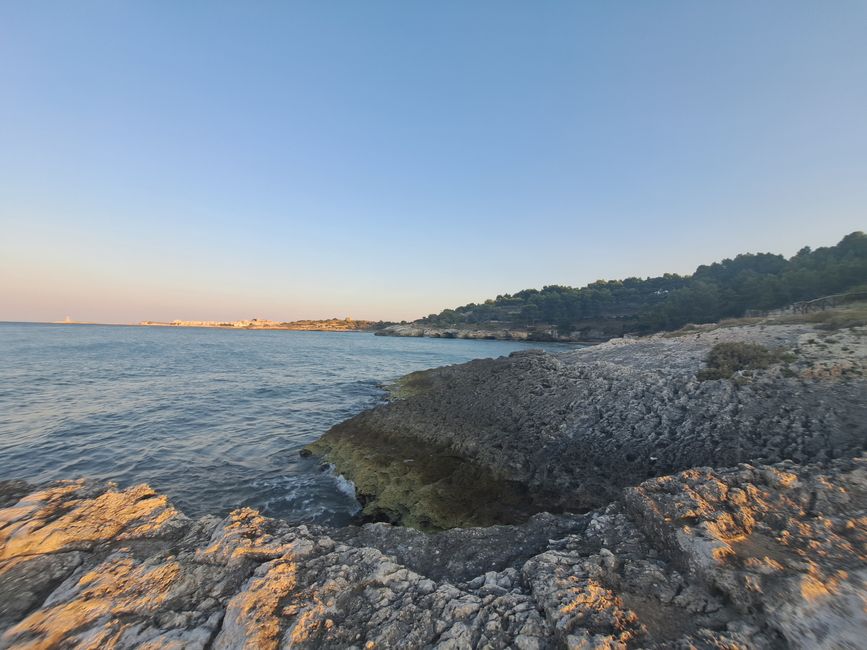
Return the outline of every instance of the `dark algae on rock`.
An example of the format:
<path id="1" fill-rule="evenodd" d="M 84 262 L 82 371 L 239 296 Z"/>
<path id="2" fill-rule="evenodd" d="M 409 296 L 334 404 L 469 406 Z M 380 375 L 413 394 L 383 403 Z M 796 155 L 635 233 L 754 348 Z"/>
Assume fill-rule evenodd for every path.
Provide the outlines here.
<path id="1" fill-rule="evenodd" d="M 517 512 L 522 515 L 521 519 L 541 510 L 528 500 L 528 491 L 522 483 L 501 478 L 488 469 L 463 458 L 444 446 L 388 435 L 366 427 L 364 423 L 352 419 L 333 428 L 327 436 L 308 446 L 306 450 L 326 458 L 354 482 L 357 497 L 363 506 L 362 518 L 367 521 L 386 521 L 415 527 L 426 531 L 472 525 L 489 525 L 516 521 Z"/>

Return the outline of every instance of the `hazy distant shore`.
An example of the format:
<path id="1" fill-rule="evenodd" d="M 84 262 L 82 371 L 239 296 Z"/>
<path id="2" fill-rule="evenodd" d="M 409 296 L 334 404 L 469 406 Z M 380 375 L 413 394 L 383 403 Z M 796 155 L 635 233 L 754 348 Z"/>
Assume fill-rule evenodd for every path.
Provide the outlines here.
<path id="1" fill-rule="evenodd" d="M 0 323 L 50 325 L 133 327 L 197 328 L 251 330 L 277 330 L 300 331 L 341 332 L 376 332 L 391 324 L 374 321 L 348 321 L 340 319 L 333 319 L 317 321 L 305 321 L 283 322 L 259 321 L 255 320 L 249 321 L 235 321 L 231 322 L 211 321 L 175 321 L 169 322 L 145 321 L 130 323 L 118 323 L 94 321 L 76 321 L 72 320 L 52 321 L 0 321 Z"/>
<path id="2" fill-rule="evenodd" d="M 361 331 L 377 331 L 391 324 L 380 321 L 354 320 L 350 318 L 340 319 L 335 318 L 322 320 L 305 320 L 286 322 L 282 322 L 258 319 L 235 321 L 189 321 L 177 320 L 169 322 L 145 321 L 136 324 L 140 326 L 157 327 L 195 327 L 202 328 L 272 330 L 317 331 L 333 331 L 338 332 Z"/>

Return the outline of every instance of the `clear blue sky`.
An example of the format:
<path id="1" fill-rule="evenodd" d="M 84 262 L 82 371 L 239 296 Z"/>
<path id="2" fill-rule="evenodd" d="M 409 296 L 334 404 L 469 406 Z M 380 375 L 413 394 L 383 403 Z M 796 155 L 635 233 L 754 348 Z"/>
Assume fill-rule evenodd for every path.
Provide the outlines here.
<path id="1" fill-rule="evenodd" d="M 404 319 L 530 287 L 694 270 L 697 265 L 748 250 L 792 254 L 803 245 L 829 245 L 867 222 L 867 2 L 503 2 L 35 2 L 9 0 L 0 4 L 0 320 L 100 320 L 339 317 Z"/>

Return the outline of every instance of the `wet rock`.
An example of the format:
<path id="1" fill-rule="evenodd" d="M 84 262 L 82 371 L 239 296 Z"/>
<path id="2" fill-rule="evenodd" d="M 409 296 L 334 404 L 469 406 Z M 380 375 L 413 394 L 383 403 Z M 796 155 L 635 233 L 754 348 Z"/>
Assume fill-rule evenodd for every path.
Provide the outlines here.
<path id="1" fill-rule="evenodd" d="M 22 480 L 2 480 L 0 483 L 0 507 L 5 507 L 18 501 L 19 499 L 33 490 L 33 486 Z"/>

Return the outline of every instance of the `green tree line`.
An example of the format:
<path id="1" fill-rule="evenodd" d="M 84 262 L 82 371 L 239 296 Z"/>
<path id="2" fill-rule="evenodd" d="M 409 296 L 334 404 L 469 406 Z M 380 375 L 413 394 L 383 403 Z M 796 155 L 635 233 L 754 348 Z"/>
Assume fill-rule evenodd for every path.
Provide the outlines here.
<path id="1" fill-rule="evenodd" d="M 769 253 L 743 254 L 708 265 L 699 266 L 692 275 L 667 274 L 654 277 L 595 282 L 580 288 L 555 285 L 498 296 L 481 304 L 472 303 L 423 318 L 420 322 L 435 326 L 491 326 L 557 330 L 562 334 L 593 326 L 614 334 L 629 332 L 642 333 L 679 328 L 688 323 L 714 322 L 723 318 L 738 317 L 750 311 L 765 311 L 783 307 L 796 302 L 848 291 L 867 284 L 867 235 L 860 231 L 849 234 L 834 246 L 812 249 L 805 247 L 791 258 Z"/>

